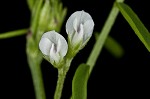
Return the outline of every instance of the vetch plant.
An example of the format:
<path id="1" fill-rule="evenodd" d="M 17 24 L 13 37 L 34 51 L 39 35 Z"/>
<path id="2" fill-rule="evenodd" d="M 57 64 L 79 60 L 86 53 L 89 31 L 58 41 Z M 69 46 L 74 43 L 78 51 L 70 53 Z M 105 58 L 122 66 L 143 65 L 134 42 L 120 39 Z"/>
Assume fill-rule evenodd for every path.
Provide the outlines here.
<path id="1" fill-rule="evenodd" d="M 94 26 L 94 23 L 91 16 L 86 12 L 82 11 L 77 11 L 72 14 L 67 21 L 66 25 L 66 29 L 68 36 L 68 45 L 64 37 L 56 32 L 55 31 L 55 30 L 47 32 L 43 34 L 39 43 L 39 48 L 43 54 L 46 60 L 48 60 L 52 65 L 58 69 L 58 78 L 57 85 L 54 97 L 54 99 L 60 99 L 63 87 L 63 82 L 64 84 L 65 77 L 70 67 L 72 61 L 74 57 L 80 49 L 82 49 L 88 41 L 92 35 Z M 68 48 L 69 45 L 69 50 Z"/>
<path id="2" fill-rule="evenodd" d="M 103 47 L 106 47 L 108 51 L 118 58 L 122 56 L 124 51 L 122 47 L 116 40 L 109 36 L 110 31 L 113 26 L 119 12 L 122 14 L 125 19 L 129 24 L 134 31 L 137 36 L 149 52 L 150 50 L 150 34 L 142 22 L 133 10 L 127 4 L 123 3 L 125 0 L 116 0 L 113 5 L 104 25 L 99 33 L 93 30 L 95 25 L 94 20 L 88 11 L 80 10 L 75 12 L 69 17 L 65 23 L 65 27 L 67 36 L 67 39 L 65 39 L 64 35 L 60 34 L 61 28 L 67 13 L 67 10 L 59 0 L 26 0 L 31 14 L 30 26 L 28 28 L 16 30 L 17 31 L 12 31 L 0 34 L 0 39 L 4 39 L 21 35 L 26 34 L 26 49 L 27 61 L 31 72 L 36 99 L 46 99 L 45 88 L 43 81 L 43 77 L 41 69 L 41 64 L 44 58 L 53 66 L 58 70 L 58 77 L 56 86 L 55 91 L 53 97 L 55 99 L 62 99 L 62 93 L 66 76 L 71 66 L 71 64 L 78 52 L 84 48 L 94 33 L 96 39 L 92 50 L 88 58 L 86 63 L 82 63 L 78 66 L 76 71 L 72 80 L 72 91 L 70 99 L 87 99 L 88 96 L 87 91 L 87 86 L 88 80 L 92 71 L 94 67 Z M 77 63 L 73 65 L 78 65 Z M 100 90 L 102 89 L 97 89 Z M 99 98 L 101 97 L 96 97 Z"/>

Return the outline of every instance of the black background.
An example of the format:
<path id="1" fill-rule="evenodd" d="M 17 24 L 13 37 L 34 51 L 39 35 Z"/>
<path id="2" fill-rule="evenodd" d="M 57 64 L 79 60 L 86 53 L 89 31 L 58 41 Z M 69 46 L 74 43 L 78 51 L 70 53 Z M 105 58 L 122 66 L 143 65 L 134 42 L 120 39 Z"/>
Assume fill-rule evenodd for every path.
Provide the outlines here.
<path id="1" fill-rule="evenodd" d="M 135 98 L 139 97 L 143 98 L 147 96 L 149 97 L 149 74 L 150 58 L 150 54 L 144 46 L 137 37 L 131 28 L 122 16 L 120 13 L 110 33 L 110 35 L 114 38 L 121 44 L 125 51 L 125 53 L 123 57 L 119 59 L 114 58 L 106 49 L 103 49 L 102 52 L 92 73 L 88 83 L 88 99 L 91 99 L 118 98 L 130 97 Z M 26 36 L 24 35 L 22 36 L 0 40 L 0 92 L 1 90 L 0 97 L 2 99 L 14 98 L 17 99 L 35 99 L 31 76 L 28 66 L 26 58 L 25 48 L 26 40 Z M 0 33 L 18 29 L 23 28 L 28 28 L 30 19 L 30 12 L 28 8 L 25 0 L 4 0 L 0 2 Z M 93 18 L 95 25 L 94 32 L 99 32 L 102 27 L 113 4 L 114 0 L 62 0 L 64 6 L 68 8 L 68 13 L 62 27 L 61 33 L 66 37 L 65 28 L 66 19 L 74 12 L 78 10 L 83 10 L 89 13 Z M 95 40 L 93 35 L 86 47 L 77 55 L 73 61 L 65 82 L 63 92 L 62 99 L 69 99 L 71 92 L 71 84 L 72 78 L 77 67 L 80 63 L 85 62 L 91 51 Z M 57 76 L 57 69 L 53 68 L 45 59 L 42 63 L 42 70 L 44 81 L 47 99 L 53 99 L 53 96 L 56 84 Z M 149 4 L 148 0 L 126 0 L 125 3 L 129 5 L 137 14 L 147 28 L 150 31 L 150 25 Z"/>

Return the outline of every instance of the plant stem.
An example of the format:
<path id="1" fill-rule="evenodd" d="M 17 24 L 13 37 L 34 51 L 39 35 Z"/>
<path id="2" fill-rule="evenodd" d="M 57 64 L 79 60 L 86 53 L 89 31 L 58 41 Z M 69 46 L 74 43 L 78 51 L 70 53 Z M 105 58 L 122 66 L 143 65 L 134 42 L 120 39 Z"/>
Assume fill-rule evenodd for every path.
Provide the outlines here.
<path id="1" fill-rule="evenodd" d="M 43 59 L 42 55 L 39 51 L 38 47 L 31 35 L 29 34 L 27 37 L 26 51 L 27 57 L 28 62 L 31 73 L 33 83 L 35 95 L 36 99 L 46 99 L 46 97 L 44 87 L 42 74 L 41 67 L 41 63 Z"/>
<path id="2" fill-rule="evenodd" d="M 58 77 L 56 89 L 55 93 L 56 93 L 54 97 L 54 99 L 60 99 L 61 97 L 61 95 L 63 87 L 64 81 L 66 76 L 66 72 L 64 73 L 63 74 L 63 70 L 58 70 Z"/>
<path id="3" fill-rule="evenodd" d="M 115 6 L 113 6 L 105 23 L 101 31 L 97 41 L 96 42 L 90 55 L 87 61 L 87 64 L 90 65 L 90 71 L 89 69 L 90 74 L 93 69 L 97 59 L 98 59 L 99 55 L 101 52 L 102 48 L 109 33 L 112 27 L 113 26 L 119 12 L 118 8 Z M 122 2 L 125 0 L 117 0 L 117 2 Z"/>
<path id="4" fill-rule="evenodd" d="M 13 37 L 22 35 L 27 34 L 28 30 L 29 29 L 18 29 L 20 30 L 16 30 L 3 33 L 0 34 L 0 39 L 10 38 Z"/>
<path id="5" fill-rule="evenodd" d="M 42 76 L 41 67 L 40 66 L 40 62 L 37 62 L 36 59 L 34 59 L 29 56 L 28 57 L 28 61 L 31 73 L 34 87 L 36 99 L 46 99 L 46 97 L 44 87 Z"/>
<path id="6" fill-rule="evenodd" d="M 66 61 L 66 63 L 62 68 L 58 69 L 58 77 L 57 84 L 55 92 L 54 99 L 61 99 L 61 96 L 63 88 L 64 83 L 66 76 L 67 73 L 69 69 L 71 61 L 73 60 L 71 59 L 70 59 Z"/>

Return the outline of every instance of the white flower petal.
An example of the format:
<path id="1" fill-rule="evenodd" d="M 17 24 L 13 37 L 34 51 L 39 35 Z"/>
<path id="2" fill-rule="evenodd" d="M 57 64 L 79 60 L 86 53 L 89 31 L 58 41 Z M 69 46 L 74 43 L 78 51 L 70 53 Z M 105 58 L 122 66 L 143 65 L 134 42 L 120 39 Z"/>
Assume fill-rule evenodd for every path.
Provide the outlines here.
<path id="1" fill-rule="evenodd" d="M 55 51 L 55 49 L 56 51 L 55 46 L 53 42 L 51 49 L 50 50 L 50 62 L 51 60 L 53 64 L 54 60 L 57 64 L 59 62 L 60 58 L 59 54 Z"/>
<path id="2" fill-rule="evenodd" d="M 51 31 L 44 33 L 39 44 L 40 50 L 41 48 L 42 53 L 49 56 L 49 59 L 52 64 L 55 62 L 57 63 L 66 55 L 68 50 L 68 46 L 67 42 L 63 36 L 58 33 L 54 31 Z"/>
<path id="3" fill-rule="evenodd" d="M 57 53 L 60 52 L 61 48 L 61 41 L 62 40 L 58 39 L 57 48 Z"/>
<path id="4" fill-rule="evenodd" d="M 78 32 L 79 34 L 83 34 L 84 32 L 83 24 L 80 24 L 80 26 Z"/>
<path id="5" fill-rule="evenodd" d="M 42 38 L 39 43 L 39 48 L 44 55 L 49 55 L 49 52 L 52 44 L 50 40 L 46 38 Z"/>
<path id="6" fill-rule="evenodd" d="M 73 40 L 72 41 L 73 45 L 77 45 L 78 43 L 82 42 L 83 38 L 83 26 L 84 25 L 80 24 L 80 28 L 79 33 L 75 33 L 73 37 Z"/>
<path id="7" fill-rule="evenodd" d="M 67 34 L 70 33 L 71 34 L 75 32 L 74 28 L 73 24 L 74 25 L 75 18 L 76 20 L 77 18 L 77 22 L 76 26 L 79 26 L 80 21 L 82 21 L 82 15 L 86 12 L 82 11 L 77 11 L 75 12 L 71 15 L 67 21 L 66 26 L 66 30 Z M 81 19 L 80 20 L 80 18 L 81 18 Z"/>
<path id="8" fill-rule="evenodd" d="M 43 38 L 48 38 L 52 43 L 56 44 L 57 42 L 56 37 L 57 39 L 57 35 L 61 35 L 54 31 L 50 31 L 45 33 L 44 33 L 42 37 Z"/>
<path id="9" fill-rule="evenodd" d="M 89 20 L 85 22 L 83 26 L 84 30 L 84 41 L 90 37 L 91 37 L 91 36 L 93 32 L 94 24 L 93 20 Z"/>
<path id="10" fill-rule="evenodd" d="M 77 18 L 75 18 L 75 20 L 73 22 L 73 27 L 76 33 L 78 29 Z"/>
<path id="11" fill-rule="evenodd" d="M 77 11 L 71 15 L 67 21 L 66 26 L 66 31 L 69 37 L 70 41 L 72 41 L 73 44 L 75 44 L 75 42 L 80 42 L 81 40 L 82 37 L 82 43 L 85 43 L 87 39 L 89 39 L 91 36 L 93 32 L 94 24 L 92 17 L 86 12 L 82 10 L 83 11 Z M 76 41 L 76 40 L 80 40 L 80 41 Z M 77 33 L 79 34 L 76 34 Z"/>
<path id="12" fill-rule="evenodd" d="M 68 45 L 67 42 L 64 37 L 60 35 L 61 36 L 60 39 L 61 44 L 60 45 L 59 44 L 60 48 L 59 54 L 63 57 L 67 54 L 68 49 Z"/>
<path id="13" fill-rule="evenodd" d="M 82 11 L 82 15 L 80 20 L 82 21 L 80 22 L 84 24 L 86 21 L 91 20 L 93 20 L 89 13 Z"/>

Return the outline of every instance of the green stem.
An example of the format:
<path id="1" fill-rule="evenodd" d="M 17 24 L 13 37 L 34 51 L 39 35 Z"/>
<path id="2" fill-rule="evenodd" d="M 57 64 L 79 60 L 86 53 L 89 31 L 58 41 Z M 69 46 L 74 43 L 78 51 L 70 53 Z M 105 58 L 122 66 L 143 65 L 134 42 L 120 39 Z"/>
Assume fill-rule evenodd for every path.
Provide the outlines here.
<path id="1" fill-rule="evenodd" d="M 67 73 L 69 69 L 71 61 L 73 60 L 71 59 L 70 59 L 66 61 L 66 63 L 62 68 L 58 69 L 58 77 L 57 84 L 55 92 L 54 99 L 61 99 L 61 96 L 63 88 L 64 83 L 66 76 Z"/>
<path id="2" fill-rule="evenodd" d="M 109 33 L 112 27 L 113 26 L 119 12 L 118 8 L 115 6 L 113 6 L 107 19 L 101 31 L 97 41 L 96 42 L 90 55 L 87 61 L 87 64 L 91 66 L 90 69 L 90 74 L 92 70 L 93 69 L 97 59 L 98 59 L 99 55 L 101 52 L 102 48 Z M 125 0 L 117 0 L 117 2 L 122 2 Z"/>
<path id="3" fill-rule="evenodd" d="M 29 29 L 20 29 L 18 30 L 13 31 L 2 33 L 0 35 L 0 39 L 10 38 L 13 37 L 22 35 L 27 34 L 28 30 Z"/>
<path id="4" fill-rule="evenodd" d="M 34 87 L 36 99 L 46 99 L 46 97 L 44 87 L 42 76 L 42 71 L 41 70 L 40 63 L 35 60 L 37 59 L 34 59 L 29 56 L 28 57 L 28 61 L 31 73 Z"/>
<path id="5" fill-rule="evenodd" d="M 46 99 L 46 97 L 44 87 L 42 74 L 41 67 L 41 63 L 43 59 L 42 54 L 40 53 L 36 43 L 35 42 L 31 35 L 28 35 L 27 37 L 26 50 L 27 58 L 29 66 L 31 73 L 33 83 L 34 87 L 34 91 L 35 93 L 36 99 Z"/>
<path id="6" fill-rule="evenodd" d="M 60 99 L 61 97 L 61 95 L 63 87 L 64 81 L 66 76 L 66 72 L 64 73 L 63 74 L 63 70 L 58 70 L 58 77 L 56 89 L 54 97 L 54 99 Z"/>

